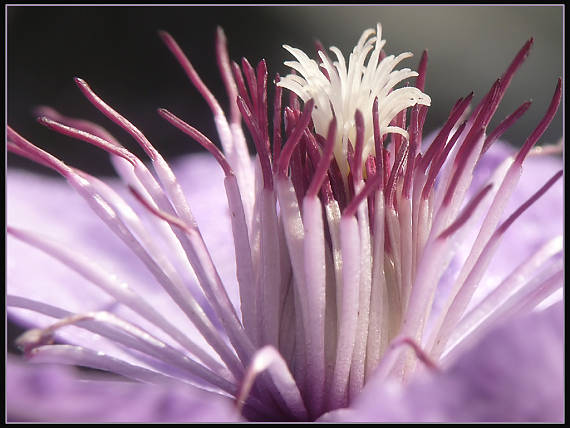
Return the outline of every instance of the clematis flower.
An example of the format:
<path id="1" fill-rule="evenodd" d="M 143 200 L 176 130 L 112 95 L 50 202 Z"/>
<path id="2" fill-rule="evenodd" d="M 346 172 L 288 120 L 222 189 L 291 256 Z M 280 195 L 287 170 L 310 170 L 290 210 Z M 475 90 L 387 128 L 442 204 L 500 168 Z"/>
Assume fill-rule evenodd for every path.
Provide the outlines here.
<path id="1" fill-rule="evenodd" d="M 531 50 L 531 38 L 480 102 L 472 107 L 473 93 L 459 99 L 439 131 L 424 138 L 423 125 L 432 99 L 424 92 L 428 56 L 424 51 L 417 72 L 396 67 L 412 54 L 385 55 L 380 25 L 363 33 L 347 61 L 335 46 L 330 55 L 319 45 L 316 61 L 297 48 L 284 46 L 295 60 L 286 62 L 295 72 L 275 79 L 271 99 L 266 64 L 230 63 L 224 33 L 218 29 L 216 47 L 218 65 L 230 99 L 229 119 L 174 39 L 165 32 L 159 35 L 211 108 L 222 150 L 197 129 L 164 108 L 158 114 L 209 151 L 169 164 L 139 129 L 97 95 L 84 79 L 74 79 L 82 93 L 101 113 L 127 131 L 150 158 L 152 169 L 100 126 L 43 107 L 39 120 L 44 126 L 107 151 L 121 179 L 104 181 L 59 160 L 8 127 L 7 149 L 61 174 L 70 184 L 9 168 L 7 179 L 8 200 L 7 301 L 10 318 L 32 327 L 17 339 L 27 363 L 10 358 L 7 371 L 8 413 L 12 420 L 73 421 L 310 421 L 436 421 L 561 420 L 563 416 L 562 363 L 562 309 L 558 294 L 563 283 L 561 160 L 548 154 L 559 147 L 534 147 L 556 113 L 562 92 L 560 79 L 544 116 L 518 152 L 496 140 L 530 107 L 527 101 L 492 130 L 487 128 L 515 73 Z M 258 153 L 249 157 L 242 121 Z M 82 366 L 107 372 L 84 372 L 68 366 Z M 289 91 L 287 107 L 283 107 L 283 90 Z"/>

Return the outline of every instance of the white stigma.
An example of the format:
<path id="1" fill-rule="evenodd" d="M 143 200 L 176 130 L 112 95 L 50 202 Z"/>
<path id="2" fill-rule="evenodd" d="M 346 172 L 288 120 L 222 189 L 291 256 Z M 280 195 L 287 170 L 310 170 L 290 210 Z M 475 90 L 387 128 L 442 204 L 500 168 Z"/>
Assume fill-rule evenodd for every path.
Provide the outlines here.
<path id="1" fill-rule="evenodd" d="M 365 30 L 350 55 L 347 68 L 345 59 L 339 49 L 333 46 L 330 50 L 338 60 L 333 62 L 324 52 L 318 51 L 322 64 L 310 59 L 302 50 L 286 45 L 282 46 L 298 60 L 283 62 L 287 66 L 295 70 L 300 74 L 290 74 L 282 78 L 278 85 L 288 89 L 296 94 L 305 102 L 312 98 L 315 102 L 312 117 L 316 132 L 325 136 L 334 113 L 337 119 L 337 139 L 334 152 L 336 160 L 345 177 L 348 172 L 347 153 L 348 139 L 354 145 L 356 137 L 355 113 L 358 109 L 364 116 L 365 134 L 362 158 L 364 163 L 369 154 L 375 154 L 373 132 L 372 109 L 375 98 L 379 100 L 379 120 L 381 136 L 388 133 L 398 133 L 408 138 L 407 130 L 389 124 L 399 112 L 416 104 L 429 106 L 431 102 L 430 97 L 415 87 L 394 88 L 398 83 L 419 74 L 407 68 L 399 70 L 394 69 L 401 61 L 412 56 L 410 52 L 387 56 L 379 61 L 382 49 L 387 41 L 381 39 L 381 26 L 377 23 L 377 28 Z"/>

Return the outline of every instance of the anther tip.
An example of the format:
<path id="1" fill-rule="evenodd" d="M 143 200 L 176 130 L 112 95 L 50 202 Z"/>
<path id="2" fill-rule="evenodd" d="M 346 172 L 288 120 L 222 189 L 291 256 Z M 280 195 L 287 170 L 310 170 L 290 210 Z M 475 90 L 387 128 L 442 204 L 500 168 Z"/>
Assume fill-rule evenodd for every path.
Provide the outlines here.
<path id="1" fill-rule="evenodd" d="M 73 78 L 74 82 L 78 85 L 83 86 L 88 86 L 86 81 L 85 80 L 77 76 Z"/>
<path id="2" fill-rule="evenodd" d="M 222 27 L 221 26 L 217 26 L 216 30 L 216 34 L 219 40 L 225 42 L 226 40 L 226 36 L 224 31 Z"/>

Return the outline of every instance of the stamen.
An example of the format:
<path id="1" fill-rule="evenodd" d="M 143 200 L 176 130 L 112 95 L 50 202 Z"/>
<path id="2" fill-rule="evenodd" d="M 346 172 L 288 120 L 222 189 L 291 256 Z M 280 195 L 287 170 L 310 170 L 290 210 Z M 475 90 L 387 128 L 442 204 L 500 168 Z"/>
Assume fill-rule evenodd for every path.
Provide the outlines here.
<path id="1" fill-rule="evenodd" d="M 360 110 L 356 110 L 355 115 L 356 141 L 354 155 L 351 167 L 351 171 L 353 175 L 353 179 L 359 182 L 362 180 L 362 169 L 363 163 L 362 156 L 364 145 L 364 118 Z"/>
<path id="2" fill-rule="evenodd" d="M 282 96 L 282 87 L 278 85 L 280 78 L 279 74 L 276 74 L 274 81 L 275 94 L 274 95 L 274 102 L 273 106 L 274 110 L 273 123 L 273 159 L 275 163 L 273 165 L 275 171 L 276 165 L 276 160 L 280 158 L 281 142 L 281 118 Z"/>
<path id="3" fill-rule="evenodd" d="M 267 92 L 267 69 L 265 60 L 261 60 L 258 64 L 257 69 L 257 80 L 258 106 L 258 113 L 257 120 L 259 124 L 259 127 L 262 133 L 263 141 L 265 143 L 267 152 L 269 158 L 270 146 L 268 132 Z"/>
<path id="4" fill-rule="evenodd" d="M 465 180 L 470 172 L 466 165 L 467 165 L 468 161 L 478 144 L 484 134 L 485 128 L 481 127 L 475 131 L 474 130 L 470 131 L 463 144 L 458 151 L 455 160 L 455 172 L 452 176 L 443 200 L 443 205 L 449 206 L 453 196 L 457 202 L 460 198 L 456 196 L 460 193 L 455 190 L 459 187 L 460 179 Z"/>
<path id="5" fill-rule="evenodd" d="M 508 299 L 536 273 L 550 259 L 557 254 L 561 253 L 563 249 L 563 241 L 562 236 L 557 236 L 543 246 L 535 253 L 525 260 L 488 295 L 468 313 L 463 317 L 454 330 L 449 342 L 453 344 L 457 341 L 453 338 L 463 338 L 475 329 L 481 330 L 480 326 L 484 328 L 482 324 L 487 324 L 496 318 L 496 313 L 501 313 Z"/>
<path id="6" fill-rule="evenodd" d="M 492 144 L 526 112 L 530 106 L 532 102 L 528 101 L 521 105 L 518 109 L 500 123 L 491 134 L 487 137 L 485 141 L 481 152 L 481 156 L 485 153 Z"/>
<path id="7" fill-rule="evenodd" d="M 373 105 L 373 111 L 372 115 L 373 119 L 373 131 L 375 148 L 376 164 L 377 170 L 380 175 L 385 174 L 384 160 L 383 151 L 383 143 L 384 139 L 380 132 L 379 115 L 379 102 L 378 97 L 375 97 Z M 384 186 L 383 181 L 381 184 L 381 188 L 385 187 Z"/>
<path id="8" fill-rule="evenodd" d="M 542 135 L 550 124 L 556 114 L 561 98 L 561 78 L 559 78 L 553 97 L 545 115 L 538 125 L 525 142 L 515 159 L 515 163 L 521 165 L 528 154 L 532 147 Z"/>
<path id="9" fill-rule="evenodd" d="M 420 346 L 416 341 L 409 337 L 403 337 L 393 341 L 390 346 L 393 348 L 396 348 L 402 345 L 407 345 L 411 347 L 419 361 L 421 361 L 426 367 L 432 371 L 436 372 L 440 372 L 441 370 L 438 366 L 427 354 Z"/>
<path id="10" fill-rule="evenodd" d="M 241 118 L 239 110 L 235 102 L 233 102 L 237 97 L 238 94 L 237 87 L 232 75 L 231 64 L 229 57 L 227 45 L 227 39 L 223 30 L 221 27 L 217 27 L 216 36 L 216 56 L 219 70 L 229 98 L 230 112 L 231 123 L 239 125 Z"/>
<path id="11" fill-rule="evenodd" d="M 174 126 L 192 138 L 213 155 L 223 169 L 226 176 L 233 175 L 233 172 L 223 153 L 205 136 L 200 132 L 167 110 L 162 108 L 158 110 L 159 115 L 165 119 Z"/>
<path id="12" fill-rule="evenodd" d="M 313 177 L 306 194 L 307 197 L 314 197 L 316 196 L 324 181 L 331 162 L 333 157 L 336 134 L 336 117 L 333 117 L 328 129 L 326 144 L 321 158 L 317 166 L 314 171 Z"/>
<path id="13" fill-rule="evenodd" d="M 267 370 L 279 392 L 280 396 L 291 411 L 300 420 L 308 420 L 308 414 L 299 391 L 295 382 L 289 371 L 286 363 L 276 349 L 271 346 L 265 346 L 257 351 L 253 357 L 247 370 L 239 392 L 235 401 L 238 410 L 240 410 L 245 402 L 258 375 Z"/>
<path id="14" fill-rule="evenodd" d="M 492 184 L 488 184 L 475 195 L 463 210 L 462 212 L 456 219 L 448 228 L 441 232 L 437 239 L 446 239 L 452 235 L 470 218 L 477 207 L 486 195 L 492 188 Z"/>
<path id="15" fill-rule="evenodd" d="M 232 61 L 231 66 L 234 77 L 237 85 L 238 95 L 244 99 L 246 105 L 252 110 L 253 106 L 250 96 L 246 88 L 245 83 L 241 69 L 238 64 Z"/>
<path id="16" fill-rule="evenodd" d="M 518 69 L 526 59 L 528 56 L 534 40 L 535 39 L 531 38 L 525 44 L 517 54 L 505 72 L 501 77 L 501 90 L 498 98 L 490 115 L 494 114 L 508 87 L 514 75 Z"/>
<path id="17" fill-rule="evenodd" d="M 431 355 L 440 356 L 448 340 L 450 334 L 464 312 L 471 298 L 480 279 L 484 273 L 501 240 L 505 232 L 520 215 L 549 189 L 562 175 L 562 171 L 559 171 L 544 185 L 524 203 L 499 226 L 487 243 L 470 271 L 461 287 L 455 296 L 450 306 L 444 310 L 445 317 L 437 331 L 439 331 L 438 338 L 435 342 Z"/>
<path id="18" fill-rule="evenodd" d="M 28 357 L 32 354 L 34 349 L 44 345 L 53 343 L 53 336 L 56 331 L 66 326 L 79 324 L 83 328 L 82 322 L 87 321 L 92 323 L 85 327 L 90 330 L 89 325 L 95 326 L 95 330 L 104 337 L 108 336 L 108 332 L 111 332 L 111 339 L 128 347 L 135 349 L 178 367 L 192 374 L 191 381 L 205 381 L 232 394 L 236 392 L 235 385 L 217 374 L 207 369 L 142 329 L 108 312 L 102 311 L 80 314 L 71 314 L 44 329 L 37 329 L 29 330 L 17 339 L 16 343 L 24 348 Z"/>
<path id="19" fill-rule="evenodd" d="M 360 271 L 360 239 L 357 219 L 352 215 L 347 215 L 345 209 L 340 222 L 340 235 L 341 251 L 343 263 L 342 268 L 342 286 L 341 298 L 338 302 L 341 311 L 338 320 L 339 326 L 337 348 L 332 386 L 328 399 L 328 409 L 335 409 L 346 405 L 348 384 L 353 351 L 355 345 L 358 319 Z"/>
<path id="20" fill-rule="evenodd" d="M 556 91 L 545 116 L 519 152 L 516 157 L 521 162 L 514 161 L 510 166 L 496 194 L 480 227 L 479 232 L 467 258 L 464 263 L 459 274 L 454 283 L 447 306 L 451 305 L 451 301 L 465 282 L 468 275 L 476 263 L 484 248 L 488 244 L 508 200 L 519 180 L 522 170 L 522 163 L 528 151 L 544 131 L 545 127 L 552 119 L 559 103 L 561 92 L 561 81 L 559 79 Z M 441 317 L 436 325 L 440 325 L 443 321 Z M 448 310 L 444 310 L 441 314 L 445 314 Z"/>
<path id="21" fill-rule="evenodd" d="M 189 79 L 208 104 L 214 116 L 223 115 L 223 111 L 218 102 L 214 96 L 203 82 L 191 63 L 178 44 L 170 34 L 164 31 L 159 31 L 158 33 L 161 39 L 172 53 L 183 69 Z M 224 37 L 220 42 L 224 44 L 225 39 Z"/>
<path id="22" fill-rule="evenodd" d="M 45 345 L 32 350 L 28 361 L 35 363 L 42 363 L 63 364 L 88 367 L 106 371 L 113 373 L 141 382 L 155 384 L 167 384 L 172 382 L 172 378 L 161 373 L 128 363 L 120 359 L 112 357 L 104 353 L 88 349 L 80 346 L 68 345 Z"/>
<path id="23" fill-rule="evenodd" d="M 146 319 L 163 330 L 184 347 L 199 356 L 203 355 L 197 346 L 184 334 L 172 325 L 145 300 L 129 288 L 127 284 L 118 280 L 115 275 L 109 274 L 103 269 L 77 254 L 72 252 L 67 248 L 25 231 L 8 226 L 7 232 L 13 236 L 45 252 L 78 273 L 108 294 Z M 223 343 L 216 330 L 212 327 L 208 330 L 200 329 L 204 337 L 209 343 L 219 343 L 213 347 L 223 358 L 225 345 L 218 346 Z M 196 322 L 197 327 L 200 328 L 201 323 Z M 234 372 L 239 375 L 240 371 Z M 190 318 L 195 321 L 195 317 Z"/>
<path id="24" fill-rule="evenodd" d="M 102 127 L 90 121 L 68 117 L 61 114 L 51 107 L 41 106 L 34 109 L 34 112 L 37 116 L 46 117 L 51 120 L 67 126 L 71 128 L 79 129 L 80 130 L 99 137 L 118 146 L 121 146 L 119 142 L 106 130 Z"/>
<path id="25" fill-rule="evenodd" d="M 73 79 L 86 98 L 100 111 L 111 120 L 128 132 L 142 147 L 150 158 L 154 161 L 160 156 L 156 150 L 142 133 L 128 120 L 113 109 L 100 98 L 94 92 L 83 79 L 77 77 Z"/>
<path id="26" fill-rule="evenodd" d="M 426 73 L 428 57 L 428 53 L 427 49 L 425 50 L 424 50 L 420 59 L 420 60 L 417 72 L 418 72 L 418 76 L 416 78 L 416 88 L 417 88 L 423 92 L 425 85 Z"/>
<path id="27" fill-rule="evenodd" d="M 396 189 L 396 180 L 401 172 L 408 157 L 409 149 L 409 144 L 404 144 L 400 146 L 400 149 L 396 156 L 390 175 L 389 179 L 387 181 L 385 191 L 386 189 L 386 199 L 388 204 L 394 204 L 395 202 L 394 196 Z M 387 163 L 385 161 L 385 166 Z"/>
<path id="28" fill-rule="evenodd" d="M 242 69 L 244 73 L 249 90 L 249 93 L 251 97 L 252 103 L 249 107 L 250 107 L 255 117 L 259 117 L 259 109 L 260 109 L 258 96 L 257 81 L 255 74 L 255 72 L 253 68 L 246 58 L 242 58 Z"/>
<path id="29" fill-rule="evenodd" d="M 448 136 L 452 129 L 468 107 L 473 97 L 474 93 L 472 91 L 466 98 L 458 100 L 455 107 L 451 111 L 448 119 L 423 156 L 422 167 L 423 171 L 427 170 L 428 164 L 442 151 Z"/>
<path id="30" fill-rule="evenodd" d="M 67 177 L 70 173 L 70 168 L 64 163 L 50 154 L 35 146 L 12 129 L 9 125 L 6 130 L 8 141 L 12 143 L 7 146 L 10 151 L 24 156 L 43 165 L 61 174 L 62 176 Z"/>
<path id="31" fill-rule="evenodd" d="M 506 230 L 523 212 L 546 192 L 562 175 L 564 171 L 560 170 L 552 177 L 530 198 L 517 209 L 497 230 L 496 234 L 503 234 Z"/>
<path id="32" fill-rule="evenodd" d="M 410 144 L 409 148 L 408 159 L 404 176 L 404 180 L 402 193 L 404 198 L 410 199 L 411 197 L 412 173 L 414 169 L 416 155 L 416 151 L 418 146 L 419 134 L 419 112 L 417 104 L 416 106 L 412 108 L 410 123 L 410 128 L 409 132 L 410 136 Z"/>
<path id="33" fill-rule="evenodd" d="M 39 117 L 37 121 L 48 128 L 57 132 L 92 144 L 110 153 L 120 157 L 126 160 L 134 166 L 137 166 L 137 160 L 133 154 L 121 146 L 118 146 L 109 141 L 103 139 L 97 136 L 52 120 L 46 117 Z"/>
<path id="34" fill-rule="evenodd" d="M 307 195 L 303 200 L 303 210 L 302 214 L 304 233 L 305 282 L 306 286 L 305 295 L 301 298 L 306 299 L 307 315 L 308 315 L 306 337 L 308 343 L 306 356 L 309 403 L 309 409 L 313 415 L 320 415 L 323 410 L 325 395 L 325 316 L 326 294 L 326 274 L 325 241 L 322 206 L 315 193 L 311 196 Z M 336 133 L 333 129 L 331 133 Z"/>
<path id="35" fill-rule="evenodd" d="M 277 161 L 278 165 L 277 169 L 277 173 L 284 176 L 286 175 L 289 164 L 293 151 L 299 142 L 305 129 L 309 123 L 314 105 L 313 99 L 306 101 L 303 111 L 292 132 L 288 138 L 282 150 L 279 158 Z"/>
<path id="36" fill-rule="evenodd" d="M 268 147 L 265 143 L 263 133 L 259 126 L 258 122 L 242 97 L 238 95 L 237 100 L 237 105 L 252 136 L 258 153 L 263 175 L 264 187 L 269 190 L 273 187 L 272 171 L 269 151 Z"/>
<path id="37" fill-rule="evenodd" d="M 377 189 L 382 182 L 382 174 L 377 174 L 367 181 L 362 189 L 350 202 L 343 212 L 343 216 L 353 216 L 361 203 L 361 202 Z"/>

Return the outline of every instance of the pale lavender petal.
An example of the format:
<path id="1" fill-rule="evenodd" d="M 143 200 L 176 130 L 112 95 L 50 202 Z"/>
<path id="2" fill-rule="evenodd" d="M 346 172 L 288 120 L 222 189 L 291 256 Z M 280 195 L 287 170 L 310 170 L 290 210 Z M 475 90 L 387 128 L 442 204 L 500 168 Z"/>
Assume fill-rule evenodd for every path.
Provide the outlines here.
<path id="1" fill-rule="evenodd" d="M 419 377 L 407 387 L 402 387 L 371 382 L 367 385 L 352 407 L 324 415 L 323 420 L 341 422 L 387 421 L 400 422 L 536 422 L 541 421 L 562 422 L 564 412 L 564 351 L 563 338 L 564 310 L 561 302 L 541 312 L 536 312 L 497 327 L 458 358 L 456 362 L 442 373 Z"/>
<path id="2" fill-rule="evenodd" d="M 9 421 L 77 422 L 236 422 L 241 420 L 231 399 L 222 396 L 179 384 L 173 385 L 153 385 L 91 375 L 88 380 L 79 378 L 77 370 L 73 368 L 47 365 L 31 366 L 10 358 L 6 370 L 6 389 L 7 417 Z"/>

